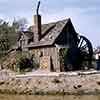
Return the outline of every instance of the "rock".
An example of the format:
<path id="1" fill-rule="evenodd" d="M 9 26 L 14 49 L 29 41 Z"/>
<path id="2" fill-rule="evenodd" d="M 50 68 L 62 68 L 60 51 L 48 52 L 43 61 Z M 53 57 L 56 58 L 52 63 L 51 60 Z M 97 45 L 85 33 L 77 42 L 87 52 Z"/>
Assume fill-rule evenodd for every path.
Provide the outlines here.
<path id="1" fill-rule="evenodd" d="M 32 74 L 28 75 L 26 74 L 19 77 L 13 77 L 9 75 L 9 72 L 11 71 L 0 71 L 0 74 L 1 72 L 3 76 L 8 77 L 8 79 L 2 80 L 1 79 L 5 79 L 3 78 L 0 79 L 0 91 L 0 92 L 7 93 L 25 94 L 77 94 L 82 93 L 86 94 L 93 93 L 100 93 L 100 88 L 98 88 L 100 85 L 100 81 L 99 83 L 100 78 L 100 74 L 96 74 L 82 75 L 83 76 L 79 75 L 70 75 L 66 73 L 67 74 L 62 75 L 62 72 L 60 76 L 59 73 L 54 75 L 55 74 L 51 75 L 53 73 L 49 73 L 51 74 L 46 76 L 47 72 L 46 74 L 44 73 L 41 77 L 41 74 L 39 74 L 39 77 L 37 73 L 36 73 L 37 75 Z"/>
<path id="2" fill-rule="evenodd" d="M 2 85 L 6 82 L 4 80 L 0 80 L 0 85 Z"/>

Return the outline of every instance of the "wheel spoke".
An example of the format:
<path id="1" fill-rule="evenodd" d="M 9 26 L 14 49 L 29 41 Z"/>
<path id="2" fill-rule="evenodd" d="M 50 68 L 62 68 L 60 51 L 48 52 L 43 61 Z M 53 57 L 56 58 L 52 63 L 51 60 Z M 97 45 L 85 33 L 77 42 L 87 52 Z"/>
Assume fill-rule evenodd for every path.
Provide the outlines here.
<path id="1" fill-rule="evenodd" d="M 78 47 L 80 48 L 82 54 L 83 53 L 83 55 L 85 55 L 84 57 L 85 57 L 86 60 L 87 60 L 87 62 L 92 62 L 90 60 L 87 59 L 92 59 L 91 57 L 92 57 L 93 54 L 93 49 L 92 48 L 91 42 L 85 37 L 84 36 L 80 36 Z M 91 56 L 91 57 L 90 56 Z M 90 58 L 89 58 L 90 57 Z M 90 63 L 89 64 L 90 64 Z"/>
<path id="2" fill-rule="evenodd" d="M 84 40 L 83 39 L 82 37 L 80 40 L 79 47 L 80 49 L 82 45 Z"/>
<path id="3" fill-rule="evenodd" d="M 82 49 L 80 50 L 85 50 L 87 48 L 87 44 L 86 44 L 80 48 Z"/>

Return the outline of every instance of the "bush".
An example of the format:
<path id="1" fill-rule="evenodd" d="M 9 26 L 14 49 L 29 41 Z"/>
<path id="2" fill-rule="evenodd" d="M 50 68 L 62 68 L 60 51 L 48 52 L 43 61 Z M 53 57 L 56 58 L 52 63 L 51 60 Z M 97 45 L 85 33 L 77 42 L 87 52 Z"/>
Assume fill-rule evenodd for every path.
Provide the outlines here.
<path id="1" fill-rule="evenodd" d="M 29 54 L 30 53 L 24 52 L 19 52 L 16 57 L 16 61 L 17 71 L 23 72 L 32 71 L 33 67 L 34 69 L 38 68 L 38 64 L 36 63 L 34 59 L 36 58 L 34 56 Z"/>

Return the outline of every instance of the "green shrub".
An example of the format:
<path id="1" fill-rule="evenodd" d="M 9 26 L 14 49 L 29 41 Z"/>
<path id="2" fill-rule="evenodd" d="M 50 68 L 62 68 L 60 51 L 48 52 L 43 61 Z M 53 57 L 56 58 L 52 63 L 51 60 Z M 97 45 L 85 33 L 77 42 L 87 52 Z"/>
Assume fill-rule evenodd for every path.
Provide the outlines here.
<path id="1" fill-rule="evenodd" d="M 16 56 L 16 68 L 17 66 L 16 70 L 19 72 L 25 72 L 32 71 L 33 67 L 34 69 L 38 68 L 38 64 L 36 63 L 34 59 L 35 59 L 35 57 L 27 52 L 18 52 Z"/>

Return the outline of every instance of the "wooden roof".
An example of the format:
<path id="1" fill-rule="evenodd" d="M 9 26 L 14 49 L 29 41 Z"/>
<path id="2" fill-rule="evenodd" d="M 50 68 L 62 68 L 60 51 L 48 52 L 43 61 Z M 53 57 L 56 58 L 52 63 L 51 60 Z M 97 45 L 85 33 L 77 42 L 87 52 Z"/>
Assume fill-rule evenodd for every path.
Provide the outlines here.
<path id="1" fill-rule="evenodd" d="M 33 37 L 33 32 L 29 31 L 20 31 L 22 32 L 18 32 L 18 36 L 17 39 L 18 42 L 23 34 L 26 35 L 28 39 L 34 38 Z"/>
<path id="2" fill-rule="evenodd" d="M 40 41 L 36 42 L 32 42 L 32 43 L 25 46 L 26 47 L 33 47 L 48 46 L 54 44 L 55 41 L 62 31 L 67 24 L 68 23 L 70 22 L 71 24 L 71 20 L 69 18 L 64 20 L 63 20 L 52 23 L 44 24 L 42 25 L 41 30 L 42 30 L 41 35 Z M 28 38 L 29 37 L 33 37 L 33 35 L 31 35 L 36 33 L 34 28 L 36 27 L 32 26 L 28 29 L 32 30 L 30 31 L 34 30 L 34 32 L 27 32 L 29 31 L 23 33 L 27 33 Z M 73 29 L 75 32 L 74 28 L 75 27 L 70 27 L 73 28 Z"/>
<path id="3" fill-rule="evenodd" d="M 40 41 L 31 43 L 32 44 L 25 46 L 28 47 L 33 47 L 44 46 L 48 46 L 53 44 L 59 35 L 67 24 L 68 23 L 70 22 L 71 24 L 71 20 L 69 18 L 64 20 L 63 20 L 52 23 L 47 24 L 43 24 L 41 28 L 42 30 L 42 34 L 41 32 L 42 35 L 40 39 Z M 32 26 L 30 27 L 33 28 L 34 31 L 34 26 Z M 73 29 L 75 32 L 74 28 L 75 27 L 70 27 L 73 28 Z M 35 31 L 34 32 L 35 34 Z"/>

